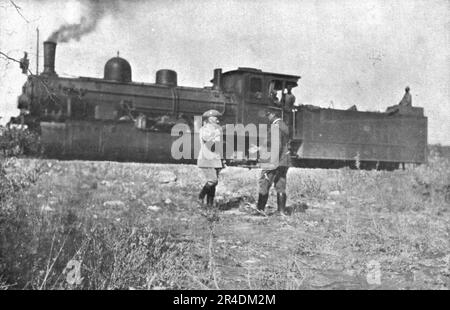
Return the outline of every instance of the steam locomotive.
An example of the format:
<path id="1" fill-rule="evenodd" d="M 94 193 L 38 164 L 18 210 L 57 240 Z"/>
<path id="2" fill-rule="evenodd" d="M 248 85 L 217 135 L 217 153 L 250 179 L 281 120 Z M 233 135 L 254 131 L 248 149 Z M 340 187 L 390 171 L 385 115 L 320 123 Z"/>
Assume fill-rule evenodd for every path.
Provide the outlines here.
<path id="1" fill-rule="evenodd" d="M 227 72 L 217 69 L 213 70 L 212 86 L 201 88 L 178 86 L 177 74 L 174 70 L 162 69 L 157 71 L 155 83 L 141 83 L 132 80 L 132 70 L 129 63 L 118 55 L 107 61 L 104 67 L 104 78 L 85 77 L 73 78 L 60 77 L 55 71 L 55 59 L 56 43 L 47 40 L 44 44 L 44 71 L 38 75 L 29 75 L 18 101 L 18 107 L 21 111 L 21 118 L 30 128 L 39 132 L 42 145 L 46 156 L 60 158 L 151 162 L 194 162 L 195 154 L 189 159 L 178 160 L 171 156 L 171 144 L 180 137 L 171 135 L 171 128 L 178 123 L 186 124 L 191 128 L 195 128 L 195 117 L 210 109 L 215 109 L 223 113 L 222 124 L 258 124 L 267 122 L 264 111 L 277 108 L 288 123 L 291 133 L 291 153 L 293 166 L 304 167 L 324 167 L 331 168 L 349 166 L 372 169 L 397 169 L 400 163 L 413 163 L 418 164 L 426 162 L 427 130 L 427 120 L 421 107 L 392 106 L 385 112 L 366 112 L 297 105 L 296 110 L 287 110 L 273 104 L 271 93 L 277 92 L 281 95 L 288 86 L 297 87 L 300 76 L 265 72 L 258 69 L 241 67 Z M 258 161 L 249 160 L 248 149 L 241 154 L 233 153 L 233 158 L 225 158 L 230 164 L 247 165 L 257 165 Z M 196 139 L 194 130 L 192 130 L 192 140 Z"/>

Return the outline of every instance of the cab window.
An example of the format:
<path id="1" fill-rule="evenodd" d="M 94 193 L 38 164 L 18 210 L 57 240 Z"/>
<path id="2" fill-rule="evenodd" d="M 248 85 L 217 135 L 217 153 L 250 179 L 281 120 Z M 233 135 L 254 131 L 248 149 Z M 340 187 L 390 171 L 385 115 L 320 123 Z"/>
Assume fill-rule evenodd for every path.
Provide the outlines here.
<path id="1" fill-rule="evenodd" d="M 257 99 L 261 99 L 262 97 L 262 90 L 263 88 L 262 83 L 262 79 L 258 77 L 251 77 L 250 79 L 249 92 L 251 97 Z"/>
<path id="2" fill-rule="evenodd" d="M 261 78 L 252 77 L 250 80 L 250 92 L 261 92 L 262 90 L 262 82 Z"/>
<path id="3" fill-rule="evenodd" d="M 268 92 L 269 96 L 274 102 L 275 104 L 279 103 L 282 97 L 283 89 L 283 84 L 281 80 L 272 80 L 271 82 L 270 80 Z"/>

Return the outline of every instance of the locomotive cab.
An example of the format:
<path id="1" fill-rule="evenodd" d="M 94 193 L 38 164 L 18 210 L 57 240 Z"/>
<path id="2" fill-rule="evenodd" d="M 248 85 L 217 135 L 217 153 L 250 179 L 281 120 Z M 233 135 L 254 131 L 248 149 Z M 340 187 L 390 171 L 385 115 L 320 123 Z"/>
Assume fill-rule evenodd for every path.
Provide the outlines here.
<path id="1" fill-rule="evenodd" d="M 244 148 L 245 154 L 239 154 L 239 150 L 235 148 L 236 156 L 235 161 L 252 165 L 252 156 L 249 152 L 251 146 L 259 143 L 259 133 L 255 137 L 252 133 L 252 125 L 256 126 L 255 129 L 259 130 L 259 124 L 267 124 L 268 121 L 265 115 L 268 110 L 278 110 L 282 116 L 283 120 L 288 124 L 291 133 L 293 132 L 292 113 L 285 103 L 285 94 L 288 87 L 292 88 L 296 87 L 300 76 L 282 74 L 267 72 L 258 69 L 243 67 L 223 73 L 221 77 L 221 87 L 225 93 L 232 93 L 235 98 L 236 103 L 235 124 L 244 125 L 243 132 L 238 129 L 224 134 L 228 137 L 234 135 L 235 147 L 239 144 L 238 140 L 245 144 Z"/>
<path id="2" fill-rule="evenodd" d="M 267 122 L 263 112 L 269 109 L 277 109 L 281 111 L 283 107 L 283 93 L 289 84 L 292 88 L 296 87 L 300 76 L 282 74 L 265 72 L 259 69 L 240 67 L 237 70 L 229 71 L 222 74 L 222 87 L 224 91 L 234 93 L 238 100 L 238 106 L 236 118 L 236 123 L 247 125 L 251 123 L 256 124 Z M 275 92 L 277 100 L 275 100 Z M 285 117 L 285 121 L 289 120 Z"/>

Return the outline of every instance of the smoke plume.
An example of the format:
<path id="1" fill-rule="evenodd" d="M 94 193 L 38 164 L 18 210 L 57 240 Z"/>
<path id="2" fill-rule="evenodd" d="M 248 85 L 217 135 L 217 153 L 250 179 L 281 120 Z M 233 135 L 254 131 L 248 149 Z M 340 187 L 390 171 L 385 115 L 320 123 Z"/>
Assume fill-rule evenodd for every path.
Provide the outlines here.
<path id="1" fill-rule="evenodd" d="M 120 0 L 81 0 L 79 1 L 83 8 L 83 16 L 81 16 L 79 23 L 69 23 L 61 25 L 59 29 L 55 30 L 49 37 L 47 40 L 60 43 L 68 42 L 72 40 L 79 41 L 84 36 L 94 31 L 97 27 L 102 18 L 110 14 L 113 14 L 118 11 Z"/>

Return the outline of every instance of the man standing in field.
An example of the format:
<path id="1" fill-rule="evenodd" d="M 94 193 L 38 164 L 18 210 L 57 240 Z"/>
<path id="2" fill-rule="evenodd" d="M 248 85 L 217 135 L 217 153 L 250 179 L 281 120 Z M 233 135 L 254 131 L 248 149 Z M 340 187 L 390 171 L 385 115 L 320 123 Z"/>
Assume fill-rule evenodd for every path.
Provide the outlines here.
<path id="1" fill-rule="evenodd" d="M 203 125 L 200 129 L 199 133 L 200 143 L 200 149 L 197 164 L 202 171 L 206 179 L 206 182 L 199 195 L 199 199 L 203 204 L 206 195 L 208 206 L 213 206 L 216 188 L 218 181 L 218 175 L 223 166 L 221 155 L 217 149 L 221 142 L 222 132 L 218 118 L 222 116 L 221 113 L 216 110 L 208 110 L 202 115 L 204 120 Z"/>
<path id="2" fill-rule="evenodd" d="M 259 193 L 257 205 L 258 214 L 264 214 L 264 210 L 269 196 L 269 191 L 273 183 L 277 192 L 277 211 L 282 215 L 286 215 L 286 202 L 287 198 L 286 191 L 287 172 L 290 165 L 289 138 L 289 128 L 282 120 L 278 111 L 270 110 L 266 114 L 270 124 L 270 137 L 267 142 L 267 148 L 270 149 L 270 157 L 266 160 L 261 160 L 261 167 L 262 169 L 258 184 L 259 186 Z"/>

